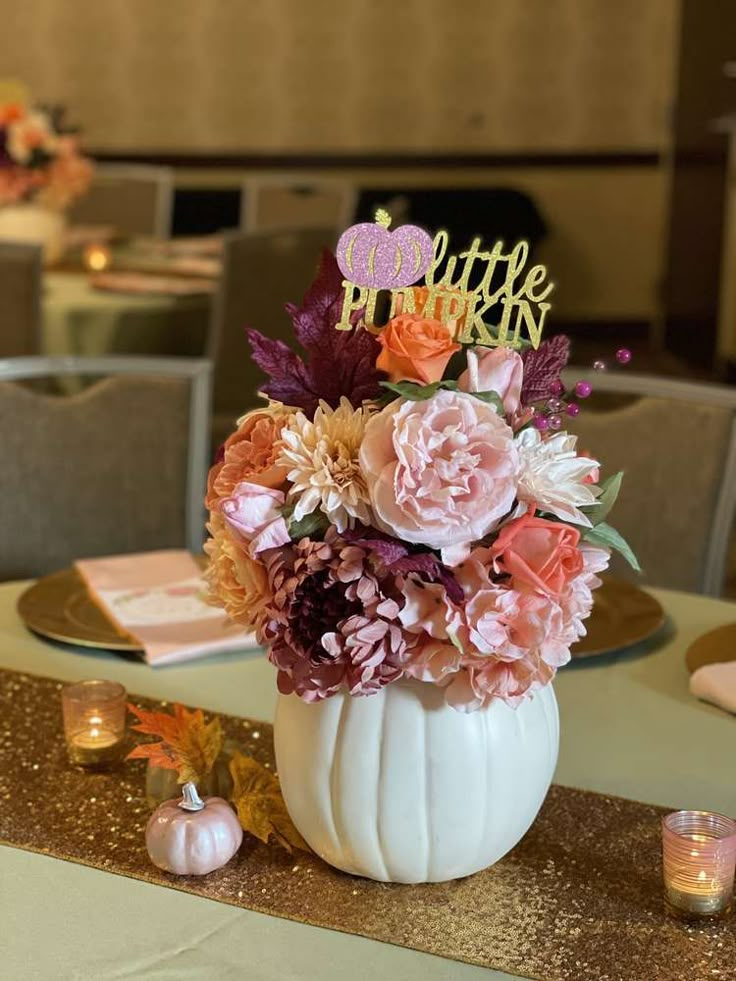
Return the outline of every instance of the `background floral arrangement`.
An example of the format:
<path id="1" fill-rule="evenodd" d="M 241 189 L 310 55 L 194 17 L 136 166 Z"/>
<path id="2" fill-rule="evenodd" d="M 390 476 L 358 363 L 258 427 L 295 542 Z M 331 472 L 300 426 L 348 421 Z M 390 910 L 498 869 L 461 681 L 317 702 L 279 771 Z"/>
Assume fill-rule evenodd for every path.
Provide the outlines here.
<path id="1" fill-rule="evenodd" d="M 287 306 L 304 356 L 254 330 L 247 331 L 255 361 L 269 378 L 262 390 L 269 405 L 245 415 L 220 452 L 208 481 L 210 599 L 241 624 L 254 628 L 278 671 L 278 689 L 313 702 L 347 689 L 352 695 L 370 695 L 404 676 L 443 686 L 448 704 L 470 712 L 499 697 L 513 706 L 548 682 L 570 658 L 570 647 L 583 635 L 599 573 L 607 567 L 611 548 L 618 548 L 636 568 L 636 561 L 625 541 L 605 521 L 622 481 L 620 473 L 600 484 L 598 462 L 576 451 L 576 437 L 562 430 L 563 411 L 575 416 L 578 404 L 565 402 L 560 374 L 569 357 L 569 340 L 559 336 L 518 353 L 508 348 L 458 344 L 460 325 L 400 312 L 378 334 L 357 323 L 352 331 L 335 331 L 342 305 L 342 277 L 333 255 L 325 252 L 317 279 L 299 307 Z M 591 392 L 583 381 L 576 388 L 578 398 Z"/>
<path id="2" fill-rule="evenodd" d="M 63 110 L 59 108 L 27 107 L 18 103 L 0 104 L 0 206 L 29 201 L 33 201 L 45 207 L 61 210 L 87 191 L 94 170 L 91 161 L 80 154 L 76 136 L 64 125 Z"/>

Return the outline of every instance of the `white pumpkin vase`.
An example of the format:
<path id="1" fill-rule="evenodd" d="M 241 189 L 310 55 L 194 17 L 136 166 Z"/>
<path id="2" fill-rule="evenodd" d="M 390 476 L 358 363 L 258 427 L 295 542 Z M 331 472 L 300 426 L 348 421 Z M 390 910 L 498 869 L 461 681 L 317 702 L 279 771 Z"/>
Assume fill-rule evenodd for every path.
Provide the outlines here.
<path id="1" fill-rule="evenodd" d="M 328 863 L 347 872 L 385 882 L 410 883 L 443 881 L 468 875 L 496 863 L 522 838 L 534 820 L 548 791 L 556 764 L 559 741 L 559 719 L 554 691 L 550 684 L 514 709 L 499 699 L 477 712 L 462 714 L 446 704 L 442 688 L 406 678 L 387 686 L 375 696 L 355 697 L 342 693 L 310 705 L 294 695 L 279 695 L 275 726 L 275 753 L 282 791 L 291 819 L 313 850 Z"/>
<path id="2" fill-rule="evenodd" d="M 23 203 L 0 207 L 0 240 L 4 240 L 41 245 L 43 250 L 43 260 L 45 265 L 52 265 L 60 260 L 64 251 L 64 238 L 66 226 L 66 217 L 63 212 L 43 207 L 33 203 Z"/>

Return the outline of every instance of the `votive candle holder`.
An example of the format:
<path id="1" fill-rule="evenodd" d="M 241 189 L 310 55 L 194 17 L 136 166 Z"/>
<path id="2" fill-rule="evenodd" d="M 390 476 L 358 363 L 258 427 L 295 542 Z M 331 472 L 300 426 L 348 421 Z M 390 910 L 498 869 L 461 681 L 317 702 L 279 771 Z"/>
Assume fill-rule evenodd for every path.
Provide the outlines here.
<path id="1" fill-rule="evenodd" d="M 666 905 L 670 913 L 681 918 L 696 919 L 720 916 L 728 911 L 732 902 L 736 861 L 736 822 L 727 816 L 707 811 L 684 810 L 663 817 L 663 870 Z"/>
<path id="2" fill-rule="evenodd" d="M 87 680 L 65 687 L 61 694 L 65 736 L 69 758 L 73 764 L 88 768 L 106 768 L 119 761 L 125 748 L 126 734 L 126 689 L 116 682 L 101 680 Z"/>
<path id="3" fill-rule="evenodd" d="M 86 269 L 92 272 L 102 272 L 109 268 L 111 264 L 111 253 L 109 247 L 103 244 L 90 244 L 83 250 L 83 261 Z"/>

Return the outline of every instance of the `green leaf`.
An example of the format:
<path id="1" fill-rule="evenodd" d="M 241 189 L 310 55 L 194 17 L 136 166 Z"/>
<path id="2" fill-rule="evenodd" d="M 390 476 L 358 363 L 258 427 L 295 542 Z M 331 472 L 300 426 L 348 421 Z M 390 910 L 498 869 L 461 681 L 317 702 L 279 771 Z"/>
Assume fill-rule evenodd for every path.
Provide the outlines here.
<path id="1" fill-rule="evenodd" d="M 431 397 L 440 389 L 451 390 L 453 391 L 457 389 L 457 382 L 453 380 L 444 380 L 424 385 L 418 385 L 416 382 L 406 381 L 394 383 L 381 380 L 380 384 L 392 392 L 413 401 L 418 401 L 427 399 Z"/>
<path id="2" fill-rule="evenodd" d="M 598 525 L 605 520 L 616 502 L 625 472 L 621 471 L 608 478 L 601 484 L 599 489 L 600 493 L 595 504 L 581 507 L 582 511 L 588 516 L 594 525 Z"/>
<path id="3" fill-rule="evenodd" d="M 593 545 L 598 545 L 616 550 L 622 555 L 633 569 L 638 572 L 642 571 L 634 552 L 624 538 L 612 527 L 602 521 L 594 527 L 585 529 L 582 534 L 583 539 Z"/>
<path id="4" fill-rule="evenodd" d="M 312 537 L 317 533 L 321 533 L 325 531 L 329 524 L 327 517 L 318 509 L 313 512 L 306 515 L 300 520 L 291 520 L 288 525 L 289 533 L 292 539 L 297 540 L 307 537 Z"/>
<path id="5" fill-rule="evenodd" d="M 502 416 L 506 414 L 505 413 L 502 400 L 498 393 L 494 391 L 485 391 L 483 392 L 473 392 L 469 393 L 474 397 L 486 403 L 493 405 L 497 413 Z"/>

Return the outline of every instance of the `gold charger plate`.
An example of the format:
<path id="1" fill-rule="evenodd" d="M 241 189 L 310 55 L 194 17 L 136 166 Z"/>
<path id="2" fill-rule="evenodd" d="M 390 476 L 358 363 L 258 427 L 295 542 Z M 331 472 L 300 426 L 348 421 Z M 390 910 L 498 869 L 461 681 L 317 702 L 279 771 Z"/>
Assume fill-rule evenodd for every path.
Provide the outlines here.
<path id="1" fill-rule="evenodd" d="M 686 665 L 691 674 L 700 667 L 710 664 L 727 662 L 736 660 L 736 623 L 732 623 L 714 629 L 698 638 L 690 647 L 686 654 Z"/>
<path id="2" fill-rule="evenodd" d="M 79 646 L 132 653 L 141 653 L 142 649 L 130 636 L 120 631 L 93 601 L 80 575 L 72 567 L 41 578 L 20 596 L 17 606 L 19 615 L 29 629 L 48 638 Z"/>
<path id="3" fill-rule="evenodd" d="M 587 634 L 571 650 L 573 660 L 607 654 L 631 646 L 649 638 L 661 628 L 665 621 L 665 613 L 660 603 L 652 596 L 633 584 L 612 578 L 604 577 L 602 586 L 594 593 L 594 606 L 591 615 L 585 623 Z"/>

